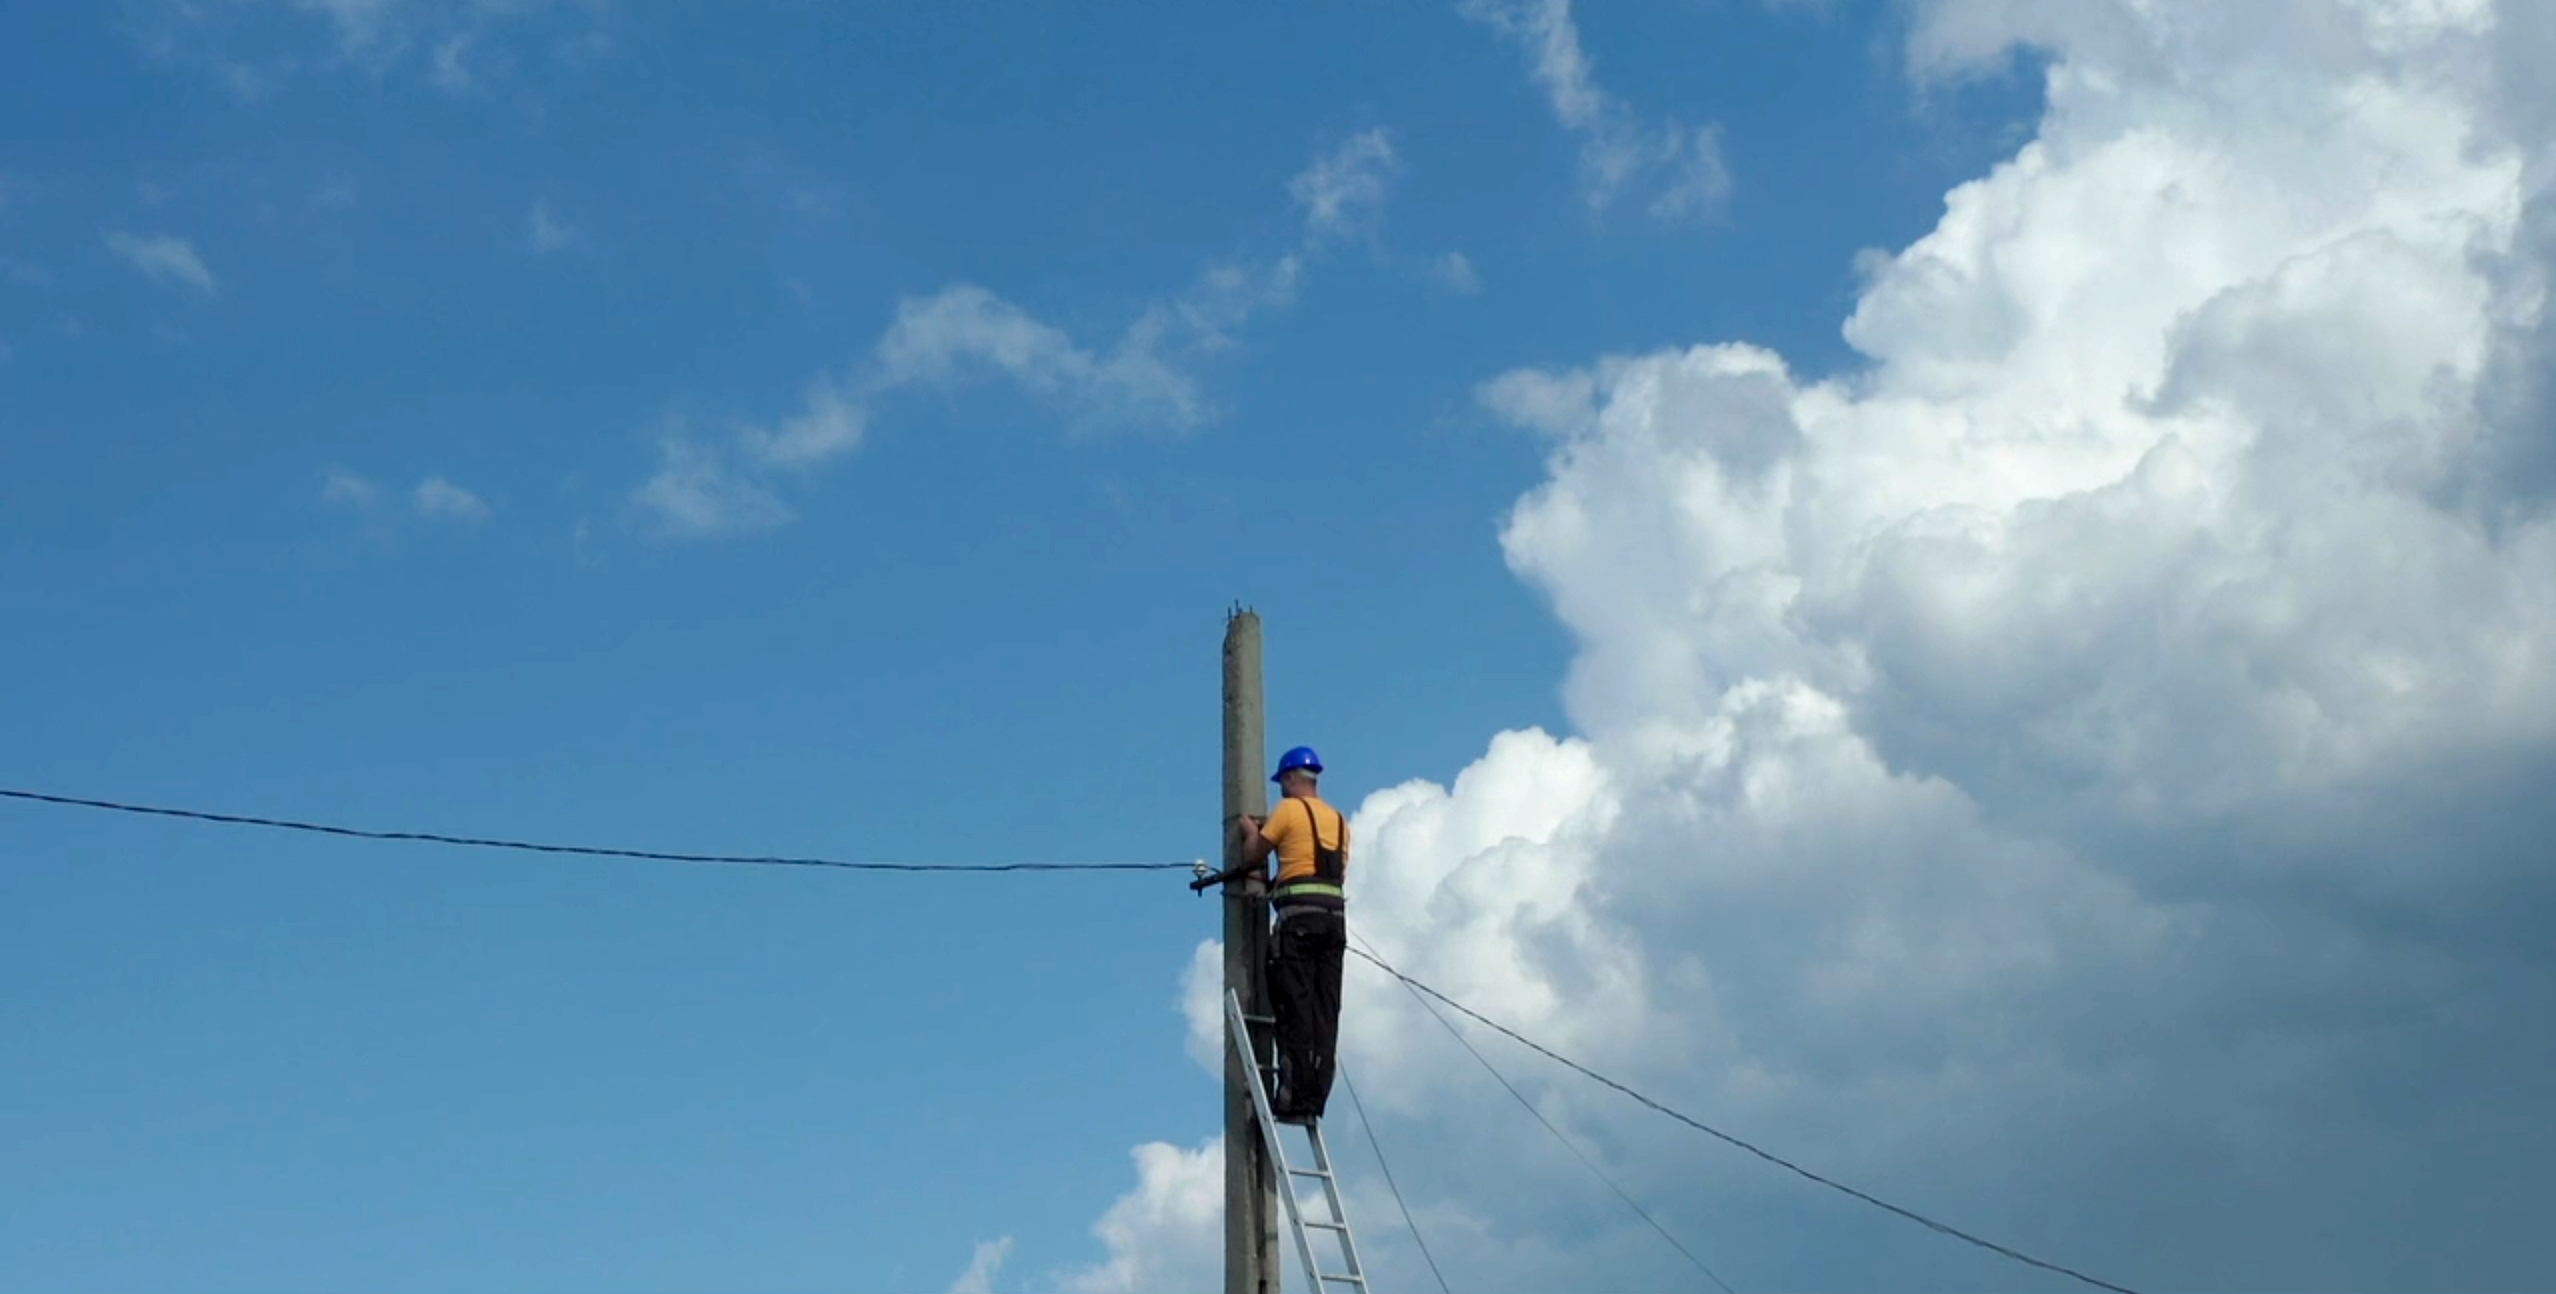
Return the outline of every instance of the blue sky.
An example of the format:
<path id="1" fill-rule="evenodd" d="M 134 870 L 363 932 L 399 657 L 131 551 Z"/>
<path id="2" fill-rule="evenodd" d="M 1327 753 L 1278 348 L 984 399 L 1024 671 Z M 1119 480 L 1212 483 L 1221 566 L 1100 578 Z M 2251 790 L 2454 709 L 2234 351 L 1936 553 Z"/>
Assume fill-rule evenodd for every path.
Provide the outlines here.
<path id="1" fill-rule="evenodd" d="M 1629 112 L 1723 122 L 1732 197 L 1691 219 L 1588 206 L 1567 134 L 1500 35 L 1445 9 L 906 7 L 859 15 L 567 5 L 507 14 L 399 3 L 346 6 L 30 6 L 0 19 L 0 354 L 0 655 L 14 678 L 6 784 L 335 819 L 652 846 L 947 860 L 1185 858 L 1213 851 L 1218 618 L 1238 598 L 1268 616 L 1272 740 L 1321 742 L 1345 794 L 1455 770 L 1500 726 L 1554 724 L 1566 641 L 1500 561 L 1498 517 L 1537 474 L 1540 446 L 1474 411 L 1472 386 L 1506 367 L 1706 333 L 1751 334 L 1833 362 L 1856 249 L 1905 240 L 2032 106 L 2028 84 L 1918 102 L 1898 73 L 1887 12 L 1673 4 L 1592 19 L 1586 41 Z M 980 1238 L 1017 1235 L 1016 1267 L 1082 1263 L 1133 1140 L 1188 1131 L 1214 1097 L 1183 1059 L 1166 976 L 1216 916 L 1167 879 L 870 879 L 482 857 L 110 820 L 9 808 L 4 1014 L 25 1047 L 0 1081 L 9 1267 L 43 1288 L 790 1288 L 945 1281 Z M 708 436 L 785 416 L 808 381 L 863 354 L 904 299 L 974 282 L 1096 345 L 1218 263 L 1283 254 L 1300 236 L 1289 180 L 1357 134 L 1378 129 L 1395 157 L 1369 219 L 1307 260 L 1298 293 L 1194 368 L 1211 413 L 1195 426 L 1093 426 L 1000 380 L 883 399 L 858 451 L 786 485 L 788 525 L 698 538 L 670 533 L 633 499 L 670 428 Z"/>
<path id="2" fill-rule="evenodd" d="M 1916 1157 L 1963 1141 L 1960 1120 L 1889 1138 L 1826 1105 L 1833 1080 L 1887 1116 L 1904 1057 L 1852 1070 L 1874 1020 L 2088 1018 L 2039 999 L 1978 1005 L 2013 984 L 2087 995 L 2205 965 L 2142 1019 L 2205 1052 L 2223 988 L 2213 953 L 2325 902 L 2244 889 L 2242 862 L 2296 849 L 2361 899 L 2407 893 L 2349 849 L 2263 844 L 2322 795 L 2360 804 L 2375 839 L 2417 820 L 2361 790 L 2479 753 L 2554 751 L 2537 675 L 2278 747 L 2299 781 L 2239 776 L 2143 818 L 2159 787 L 2274 739 L 2219 729 L 2326 679 L 2474 676 L 2543 628 L 2526 544 L 2475 559 L 2485 606 L 2427 605 L 2421 641 L 2389 638 L 2399 600 L 2303 496 L 2254 492 L 2203 416 L 2052 466 L 2070 437 L 2122 410 L 2232 409 L 2277 443 L 2286 423 L 2201 344 L 2261 366 L 2246 313 L 2213 301 L 2278 277 L 2275 234 L 2177 261 L 2181 209 L 2269 228 L 2230 188 L 2069 188 L 2145 125 L 2196 150 L 2158 170 L 2246 174 L 2250 62 L 2279 33 L 2177 27 L 2143 9 L 2113 24 L 1968 2 L 641 7 L 623 0 L 137 0 L 0 14 L 0 785 L 362 824 L 678 849 L 969 862 L 1166 859 L 1216 849 L 1216 649 L 1225 606 L 1267 617 L 1270 740 L 1318 744 L 1336 802 L 1370 806 L 1377 868 L 1435 866 L 1397 829 L 1453 787 L 1562 874 L 1575 823 L 1605 820 L 1573 917 L 1593 935 L 1585 975 L 1516 988 L 1521 1012 L 1596 984 L 1674 1014 L 1678 986 L 1925 982 L 1927 949 L 1969 945 L 1809 925 L 1762 964 L 1711 951 L 1791 928 L 1770 892 L 1642 843 L 1730 788 L 1829 784 L 1701 777 L 1767 696 L 1827 698 L 1893 783 L 1833 787 L 1809 818 L 2003 862 L 1950 876 L 1980 910 L 2091 910 L 2043 888 L 2045 853 L 2185 948 L 2064 955 L 1744 1062 L 1577 1041 L 1956 1209 L 2186 1282 L 2315 1279 L 2308 1229 L 2231 1239 L 2173 1177 L 2252 1183 L 2231 1165 L 2284 1137 L 2293 1070 L 2247 1051 L 2232 1114 L 2145 1138 L 2095 1111 L 2196 1109 L 2173 1080 L 2113 1070 L 2119 1040 L 2057 1044 L 2045 1126 L 1945 1177 Z M 1000 1284 L 1097 1289 L 1131 1148 L 1212 1130 L 1216 1089 L 1190 1057 L 1179 975 L 1218 914 L 1169 877 L 869 877 L 500 856 L 258 834 L 0 804 L 0 1253 L 28 1288 L 285 1290 L 941 1288 L 1007 1237 Z M 1747 511 L 1639 489 L 1680 426 L 1706 439 L 1746 421 L 1676 383 L 1757 380 L 1673 347 L 1744 341 L 1781 358 L 1804 444 L 1840 444 L 1820 410 L 1918 411 L 1830 464 L 1872 498 L 1954 477 L 1987 494 L 1872 506 L 1911 533 L 1960 514 L 2011 523 L 2011 549 L 2050 566 L 1907 573 L 1807 601 L 1783 622 L 1824 642 L 1765 648 L 1724 569 L 1645 566 Z M 2181 449 L 2245 513 L 2326 537 L 2336 658 L 2150 640 L 2210 597 L 2035 526 L 2109 487 L 2173 494 Z M 1656 1132 L 1551 1098 L 1744 1287 L 2011 1286 L 2012 1272 L 1655 1149 Z M 1422 1160 L 1406 1180 L 1456 1235 L 1503 1208 L 1466 1183 L 1519 1183 L 1533 1260 L 1581 1255 L 1630 1288 L 1684 1279 L 1565 1164 L 1431 1120 L 1428 1085 L 1479 1076 L 1378 1057 L 1381 1130 Z M 2093 1193 L 2180 1218 L 2197 1239 L 2179 1266 L 2051 1201 Z M 2301 1172 L 2322 1182 L 2448 1142 L 2379 1124 Z M 2543 886 L 2505 857 L 2432 910 L 2536 910 Z M 1459 863 L 1499 875 L 1498 840 L 1453 856 L 1435 906 L 1376 907 L 1380 936 L 1464 910 Z M 2402 1021 L 2452 1019 L 2462 986 L 2520 979 L 2406 969 Z M 2020 458 L 1927 456 L 1942 427 L 2027 429 Z M 1783 1015 L 1781 996 L 1664 1021 L 1658 1039 Z M 2366 985 L 2321 981 L 2267 1012 L 2367 1001 Z M 2120 861 L 2183 839 L 2209 881 Z M 1585 753 L 1612 789 L 1544 807 Z M 1608 979 L 1606 948 L 1655 954 L 1632 982 Z M 2445 336 L 2491 313 L 2443 289 Z M 2335 375 L 2392 370 L 2335 342 Z M 2384 1060 L 2349 1078 L 2363 1095 L 2397 1079 Z M 1508 795 L 1502 770 L 1533 765 L 1535 794 Z"/>

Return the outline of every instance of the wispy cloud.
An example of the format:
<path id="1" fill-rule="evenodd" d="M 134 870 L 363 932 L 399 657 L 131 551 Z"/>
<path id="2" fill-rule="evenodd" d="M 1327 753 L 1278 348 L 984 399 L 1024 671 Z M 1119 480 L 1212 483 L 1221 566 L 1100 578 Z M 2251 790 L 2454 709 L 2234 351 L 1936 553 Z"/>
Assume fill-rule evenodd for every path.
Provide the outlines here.
<path id="1" fill-rule="evenodd" d="M 435 43 L 430 62 L 430 78 L 440 89 L 457 93 L 469 90 L 478 82 L 467 56 L 477 39 L 476 32 L 462 32 L 447 37 Z"/>
<path id="2" fill-rule="evenodd" d="M 1326 241 L 1368 221 L 1383 204 L 1397 160 L 1390 133 L 1380 128 L 1360 132 L 1312 162 L 1288 182 L 1290 196 L 1305 214 L 1300 245 L 1266 260 L 1246 260 L 1209 266 L 1181 293 L 1152 303 L 1107 344 L 1087 345 L 984 287 L 962 283 L 899 304 L 895 320 L 871 350 L 864 387 L 873 395 L 915 385 L 951 385 L 983 375 L 1001 375 L 1063 407 L 1077 423 L 1188 430 L 1215 416 L 1194 372 L 1199 360 L 1235 346 L 1239 333 L 1256 315 L 1292 304 L 1308 258 Z"/>
<path id="3" fill-rule="evenodd" d="M 1477 295 L 1482 291 L 1483 285 L 1478 272 L 1468 257 L 1460 251 L 1449 251 L 1435 261 L 1431 268 L 1432 276 L 1443 286 L 1461 295 Z"/>
<path id="4" fill-rule="evenodd" d="M 393 0 L 286 0 L 292 8 L 323 17 L 334 26 L 342 43 L 352 49 L 366 48 L 381 44 L 386 38 L 392 17 L 401 6 Z"/>
<path id="5" fill-rule="evenodd" d="M 883 389 L 921 381 L 948 381 L 960 376 L 966 367 L 979 362 L 1006 373 L 1033 389 L 1048 394 L 1091 379 L 1098 367 L 1093 357 L 1061 330 L 1036 320 L 1026 311 L 975 285 L 959 284 L 926 298 L 901 301 L 895 321 L 873 349 L 879 376 L 875 385 Z"/>
<path id="6" fill-rule="evenodd" d="M 1305 215 L 1301 246 L 1268 260 L 1220 264 L 1203 271 L 1183 293 L 1151 304 L 1109 344 L 1089 347 L 981 286 L 957 283 L 929 297 L 905 300 L 871 355 L 873 393 L 919 384 L 951 384 L 981 373 L 997 373 L 1061 404 L 1080 422 L 1189 429 L 1213 416 L 1192 369 L 1198 359 L 1233 346 L 1240 329 L 1259 313 L 1292 304 L 1309 253 L 1367 220 L 1383 205 L 1397 159 L 1389 131 L 1379 128 L 1359 132 L 1291 178 L 1287 191 Z"/>
<path id="7" fill-rule="evenodd" d="M 1305 265 L 1325 241 L 1357 227 L 1382 205 L 1396 161 L 1388 131 L 1362 131 L 1315 160 L 1289 182 L 1289 194 L 1305 215 L 1300 241 L 1278 256 L 1210 266 L 1178 294 L 1150 303 L 1113 338 L 1086 342 L 981 285 L 962 282 L 900 301 L 888 326 L 847 374 L 810 383 L 798 411 L 774 424 L 741 426 L 726 440 L 705 440 L 676 431 L 661 440 L 659 469 L 632 496 L 673 534 L 717 535 L 769 528 L 793 517 L 771 488 L 778 475 L 811 470 L 854 451 L 864 440 L 876 401 L 909 388 L 952 388 L 990 378 L 1007 381 L 1060 412 L 1071 427 L 1190 431 L 1217 416 L 1197 371 L 1205 359 L 1236 346 L 1240 332 L 1256 315 L 1292 304 Z"/>
<path id="8" fill-rule="evenodd" d="M 851 186 L 784 154 L 756 150 L 737 162 L 737 177 L 745 187 L 781 211 L 796 217 L 813 220 L 830 218 L 843 214 L 852 199 Z"/>
<path id="9" fill-rule="evenodd" d="M 796 215 L 809 218 L 825 218 L 840 214 L 846 201 L 842 186 L 825 183 L 812 183 L 789 186 L 782 195 L 784 208 Z"/>
<path id="10" fill-rule="evenodd" d="M 1307 243 L 1319 243 L 1354 229 L 1360 221 L 1382 206 L 1388 182 L 1399 164 L 1389 130 L 1373 128 L 1352 136 L 1333 152 L 1319 158 L 1290 182 L 1290 193 L 1304 210 Z"/>
<path id="11" fill-rule="evenodd" d="M 529 213 L 527 223 L 530 246 L 536 254 L 550 254 L 564 249 L 574 244 L 579 236 L 578 230 L 555 215 L 547 199 L 536 200 Z"/>
<path id="12" fill-rule="evenodd" d="M 439 476 L 429 476 L 418 484 L 412 492 L 412 504 L 419 516 L 432 520 L 445 520 L 472 523 L 486 520 L 491 514 L 490 508 L 480 496 Z"/>
<path id="13" fill-rule="evenodd" d="M 376 505 L 381 497 L 381 491 L 375 483 L 365 478 L 342 469 L 333 469 L 325 475 L 320 494 L 322 502 L 333 506 L 368 509 Z"/>
<path id="14" fill-rule="evenodd" d="M 741 429 L 741 439 L 757 462 L 768 466 L 786 468 L 807 467 L 847 453 L 858 447 L 866 428 L 867 409 L 839 383 L 821 379 L 808 387 L 801 410 L 770 428 L 751 426 Z"/>
<path id="15" fill-rule="evenodd" d="M 153 281 L 178 283 L 209 295 L 217 291 L 216 280 L 189 240 L 172 236 L 141 237 L 120 231 L 108 231 L 103 238 L 110 251 Z"/>
<path id="16" fill-rule="evenodd" d="M 993 1284 L 1013 1246 L 1012 1237 L 977 1243 L 969 1268 L 948 1288 L 948 1294 L 992 1294 Z"/>
<path id="17" fill-rule="evenodd" d="M 1088 349 L 1018 306 L 972 283 L 953 285 L 930 297 L 900 302 L 896 319 L 872 351 L 872 389 L 878 394 L 913 385 L 953 386 L 984 374 L 998 374 L 1066 409 L 1071 417 L 1087 425 L 1151 426 L 1179 430 L 1197 425 L 1206 415 L 1203 396 L 1175 353 L 1185 348 L 1220 346 L 1245 311 L 1238 301 L 1246 288 L 1211 273 L 1190 298 L 1151 307 L 1105 349 Z"/>
<path id="18" fill-rule="evenodd" d="M 719 447 L 695 441 L 677 427 L 659 439 L 660 469 L 633 493 L 633 501 L 671 535 L 688 538 L 755 532 L 786 524 L 796 516 L 773 492 L 735 465 Z"/>
<path id="19" fill-rule="evenodd" d="M 1713 213 L 1727 200 L 1731 182 L 1721 150 L 1718 125 L 1689 125 L 1675 120 L 1646 123 L 1598 84 L 1572 17 L 1570 0 L 1459 0 L 1459 13 L 1508 37 L 1529 56 L 1532 76 L 1558 122 L 1579 139 L 1582 193 L 1592 211 L 1603 211 L 1637 186 L 1649 192 L 1648 212 L 1664 220 L 1696 219 Z"/>
<path id="20" fill-rule="evenodd" d="M 7 256 L 0 256 L 0 278 L 15 286 L 31 289 L 44 289 L 52 286 L 53 278 L 51 272 L 41 265 Z"/>
<path id="21" fill-rule="evenodd" d="M 480 495 L 440 475 L 426 476 L 406 493 L 409 511 L 423 521 L 473 524 L 485 521 L 492 515 L 492 509 Z M 386 491 L 376 480 L 343 468 L 331 468 L 323 477 L 319 497 L 323 505 L 388 521 L 397 513 L 385 511 Z"/>
<path id="22" fill-rule="evenodd" d="M 524 52 L 545 47 L 554 61 L 569 62 L 591 57 L 612 6 L 569 0 L 173 0 L 130 0 L 123 25 L 148 58 L 160 63 L 208 72 L 233 94 L 250 101 L 266 97 L 296 75 L 354 69 L 375 77 L 415 72 L 448 93 L 469 93 L 522 62 Z"/>

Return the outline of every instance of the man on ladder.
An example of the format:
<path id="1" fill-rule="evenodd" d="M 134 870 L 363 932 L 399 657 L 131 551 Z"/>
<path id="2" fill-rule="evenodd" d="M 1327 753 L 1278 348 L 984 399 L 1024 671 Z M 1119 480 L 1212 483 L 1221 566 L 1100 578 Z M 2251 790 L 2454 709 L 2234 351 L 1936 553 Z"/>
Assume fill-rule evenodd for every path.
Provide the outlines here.
<path id="1" fill-rule="evenodd" d="M 1321 801 L 1316 791 L 1322 764 L 1311 747 L 1297 747 L 1283 755 L 1273 779 L 1282 789 L 1282 802 L 1265 820 L 1244 816 L 1236 821 L 1236 865 L 1224 873 L 1198 876 L 1193 891 L 1261 874 L 1272 852 L 1280 864 L 1269 898 L 1276 909 L 1266 973 L 1275 1037 L 1275 1066 L 1262 1062 L 1258 1034 L 1235 986 L 1225 994 L 1228 1042 L 1245 1077 L 1260 1135 L 1272 1162 L 1302 1263 L 1316 1292 L 1340 1285 L 1365 1294 L 1369 1287 L 1320 1122 L 1333 1079 L 1346 937 L 1344 888 L 1350 837 L 1345 815 Z M 1279 1140 L 1280 1123 L 1302 1125 L 1310 1161 L 1299 1167 Z M 1318 1231 L 1338 1243 L 1336 1271 L 1312 1240 Z M 1309 1202 L 1302 1197 L 1302 1181 L 1319 1183 L 1318 1199 Z"/>
<path id="2" fill-rule="evenodd" d="M 1273 851 L 1280 860 L 1270 897 L 1275 912 L 1268 976 L 1279 1060 L 1279 1092 L 1273 1097 L 1274 1117 L 1284 1123 L 1308 1124 L 1321 1118 L 1333 1080 L 1346 936 L 1344 883 L 1350 843 L 1346 816 L 1322 801 L 1316 789 L 1323 767 L 1313 748 L 1301 746 L 1285 752 L 1273 777 L 1284 798 L 1264 822 L 1245 817 L 1236 824 L 1241 841 L 1239 870 L 1257 871 Z"/>

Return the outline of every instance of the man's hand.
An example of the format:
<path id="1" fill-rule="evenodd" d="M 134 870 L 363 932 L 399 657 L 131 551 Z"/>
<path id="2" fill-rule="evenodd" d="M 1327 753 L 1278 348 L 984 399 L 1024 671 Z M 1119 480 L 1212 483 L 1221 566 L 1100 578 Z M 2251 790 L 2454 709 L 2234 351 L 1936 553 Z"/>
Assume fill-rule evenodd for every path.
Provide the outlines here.
<path id="1" fill-rule="evenodd" d="M 1234 868 L 1200 877 L 1189 884 L 1193 892 L 1202 892 L 1207 889 L 1234 881 L 1250 879 L 1261 874 L 1259 868 L 1252 864 L 1245 864 Z"/>

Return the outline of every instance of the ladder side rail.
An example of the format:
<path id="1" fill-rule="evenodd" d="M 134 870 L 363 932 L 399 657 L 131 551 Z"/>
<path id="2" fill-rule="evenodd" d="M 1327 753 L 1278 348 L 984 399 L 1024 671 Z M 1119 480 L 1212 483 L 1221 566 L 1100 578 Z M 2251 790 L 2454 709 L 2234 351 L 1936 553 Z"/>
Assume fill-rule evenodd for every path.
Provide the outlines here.
<path id="1" fill-rule="evenodd" d="M 1362 1290 L 1367 1288 L 1366 1274 L 1347 1217 L 1344 1199 L 1334 1165 L 1318 1124 L 1307 1124 L 1306 1129 L 1315 1167 L 1325 1175 L 1320 1178 L 1332 1219 L 1337 1228 L 1337 1239 L 1347 1265 L 1345 1270 L 1334 1277 L 1337 1281 L 1354 1283 Z"/>
<path id="2" fill-rule="evenodd" d="M 1266 1084 L 1262 1080 L 1250 1035 L 1237 995 L 1230 989 L 1226 995 L 1228 1036 L 1251 1077 L 1251 1091 L 1256 1121 L 1282 1186 L 1281 1197 L 1310 1285 L 1319 1294 L 1323 1284 L 1323 1271 L 1316 1262 L 1297 1196 L 1296 1173 L 1288 1163 L 1274 1117 Z"/>

